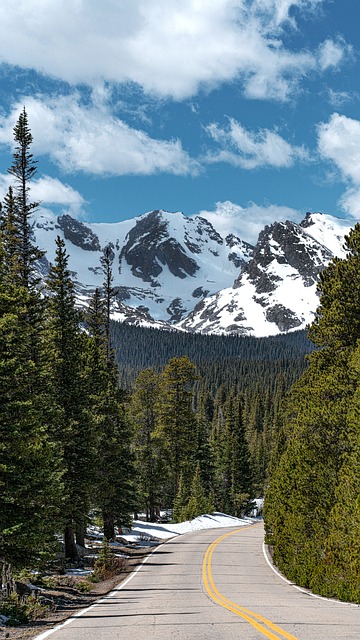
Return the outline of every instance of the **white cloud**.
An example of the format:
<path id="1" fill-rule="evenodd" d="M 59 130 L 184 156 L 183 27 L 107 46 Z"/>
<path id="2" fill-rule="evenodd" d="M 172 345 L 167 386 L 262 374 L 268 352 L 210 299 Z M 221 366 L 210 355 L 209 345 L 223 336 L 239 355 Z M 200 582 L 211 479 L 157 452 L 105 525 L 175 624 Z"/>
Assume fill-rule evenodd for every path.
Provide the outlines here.
<path id="1" fill-rule="evenodd" d="M 265 166 L 278 168 L 291 167 L 297 159 L 308 160 L 308 154 L 303 147 L 292 146 L 276 132 L 266 129 L 262 129 L 257 132 L 253 132 L 246 129 L 236 120 L 230 118 L 228 127 L 221 127 L 215 123 L 210 124 L 206 129 L 211 138 L 222 147 L 220 151 L 207 155 L 207 162 L 227 162 L 245 169 L 252 169 Z"/>
<path id="2" fill-rule="evenodd" d="M 107 174 L 115 176 L 132 174 L 147 175 L 164 172 L 181 175 L 197 172 L 197 166 L 183 149 L 179 140 L 160 140 L 152 138 L 142 130 L 132 128 L 112 115 L 109 109 L 98 101 L 89 106 L 82 106 L 78 96 L 74 94 L 69 96 L 45 97 L 27 97 L 13 107 L 11 113 L 6 117 L 0 117 L 0 143 L 10 144 L 13 137 L 12 130 L 24 103 L 31 125 L 31 131 L 34 138 L 33 149 L 35 154 L 46 154 L 67 173 L 81 171 L 88 174 L 99 175 Z"/>
<path id="3" fill-rule="evenodd" d="M 319 64 L 322 70 L 325 70 L 329 68 L 337 69 L 346 55 L 351 55 L 351 48 L 346 45 L 344 41 L 339 39 L 337 42 L 328 39 L 320 45 L 318 55 Z"/>
<path id="4" fill-rule="evenodd" d="M 360 218 L 360 186 L 358 187 L 349 187 L 346 191 L 342 197 L 339 202 L 342 208 L 353 217 L 358 221 Z"/>
<path id="5" fill-rule="evenodd" d="M 83 215 L 83 208 L 86 203 L 81 194 L 70 186 L 63 183 L 59 180 L 43 174 L 39 179 L 34 180 L 30 185 L 30 198 L 32 202 L 39 201 L 42 208 L 47 205 L 57 205 L 61 207 L 72 215 L 78 217 Z M 0 202 L 4 198 L 10 185 L 13 185 L 13 177 L 8 174 L 0 174 Z"/>
<path id="6" fill-rule="evenodd" d="M 328 87 L 328 91 L 327 89 L 329 103 L 335 108 L 338 108 L 342 106 L 346 103 L 351 101 L 353 99 L 353 95 L 349 92 L 332 90 L 334 89 Z"/>
<path id="7" fill-rule="evenodd" d="M 360 217 L 360 121 L 335 113 L 334 113 L 327 123 L 321 123 L 318 127 L 318 149 L 320 154 L 323 158 L 331 161 L 338 169 L 342 178 L 348 185 L 345 193 L 339 202 L 345 211 L 356 218 Z"/>
<path id="8" fill-rule="evenodd" d="M 242 79 L 246 96 L 261 99 L 288 100 L 302 78 L 312 71 L 323 70 L 340 63 L 342 49 L 346 49 L 345 43 L 328 40 L 320 47 L 320 51 L 293 51 L 285 47 L 284 33 L 296 27 L 293 9 L 304 15 L 309 11 L 316 11 L 325 0 L 202 0 L 133 0 L 127 3 L 116 0 L 57 0 L 35 0 L 31 3 L 27 0 L 1 0 L 1 18 L 0 61 L 26 68 L 30 68 L 73 84 L 82 83 L 95 84 L 103 80 L 115 83 L 134 82 L 150 93 L 179 100 L 196 95 L 201 88 L 210 89 L 224 82 Z"/>
<path id="9" fill-rule="evenodd" d="M 299 211 L 286 206 L 271 205 L 265 206 L 260 206 L 253 202 L 244 207 L 230 201 L 216 202 L 215 211 L 201 211 L 197 214 L 207 219 L 221 235 L 225 236 L 232 233 L 251 244 L 255 244 L 258 238 L 259 233 L 267 224 L 271 224 L 275 221 L 279 221 L 291 220 L 295 222 L 300 222 L 303 216 Z"/>

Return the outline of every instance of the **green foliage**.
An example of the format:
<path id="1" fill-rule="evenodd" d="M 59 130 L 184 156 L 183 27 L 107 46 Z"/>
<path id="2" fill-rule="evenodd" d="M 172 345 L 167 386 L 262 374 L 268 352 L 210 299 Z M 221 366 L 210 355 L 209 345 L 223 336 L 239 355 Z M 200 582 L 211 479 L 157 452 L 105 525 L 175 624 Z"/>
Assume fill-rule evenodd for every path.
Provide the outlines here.
<path id="1" fill-rule="evenodd" d="M 115 525 L 128 527 L 131 523 L 131 512 L 134 507 L 134 478 L 133 455 L 131 448 L 132 431 L 124 408 L 124 395 L 119 387 L 118 373 L 111 344 L 109 329 L 111 302 L 114 293 L 111 286 L 112 278 L 112 254 L 109 246 L 107 247 L 101 260 L 104 276 L 104 298 L 96 289 L 86 318 L 89 334 L 88 356 L 86 366 L 91 412 L 96 424 L 97 439 L 96 446 L 97 465 L 93 477 L 94 484 L 93 503 L 102 513 L 104 535 L 109 539 L 115 539 Z"/>
<path id="2" fill-rule="evenodd" d="M 160 511 L 163 493 L 163 485 L 166 476 L 163 461 L 163 449 L 161 440 L 157 435 L 157 426 L 159 422 L 160 376 L 151 369 L 147 369 L 140 373 L 136 381 L 128 406 L 128 415 L 133 427 L 133 445 L 134 449 L 137 483 L 137 500 L 138 508 L 146 511 L 147 519 L 154 521 L 156 513 Z"/>
<path id="3" fill-rule="evenodd" d="M 4 615 L 8 618 L 6 622 L 6 626 L 18 626 L 43 617 L 48 610 L 48 606 L 42 603 L 36 596 L 30 595 L 25 599 L 20 597 L 17 593 L 13 593 L 10 597 L 4 600 L 0 605 L 0 615 Z"/>
<path id="4" fill-rule="evenodd" d="M 85 371 L 85 363 L 87 340 L 80 326 L 81 317 L 75 306 L 74 288 L 68 266 L 68 257 L 66 253 L 64 241 L 58 237 L 56 241 L 56 252 L 55 263 L 51 265 L 47 283 L 49 295 L 47 299 L 45 344 L 48 356 L 47 384 L 49 397 L 50 417 L 53 423 L 52 437 L 58 446 L 63 468 L 64 498 L 62 510 L 64 525 L 67 530 L 65 537 L 66 557 L 75 560 L 77 555 L 72 533 L 86 517 L 89 507 L 89 492 L 93 476 L 92 467 L 94 459 L 94 431 L 92 417 L 88 407 Z"/>
<path id="5" fill-rule="evenodd" d="M 100 552 L 94 566 L 94 576 L 96 580 L 105 580 L 112 576 L 117 574 L 121 572 L 124 568 L 125 564 L 125 558 L 116 558 L 111 551 L 109 543 L 105 537 L 104 537 Z"/>
<path id="6" fill-rule="evenodd" d="M 97 579 L 103 580 L 105 576 L 110 570 L 113 557 L 113 553 L 111 551 L 109 543 L 106 537 L 104 536 L 99 555 L 95 562 L 94 567 L 94 574 Z"/>
<path id="7" fill-rule="evenodd" d="M 172 358 L 165 367 L 160 378 L 160 387 L 159 420 L 154 434 L 161 440 L 165 455 L 162 462 L 167 465 L 167 473 L 169 480 L 169 495 L 172 503 L 177 493 L 181 474 L 187 477 L 192 474 L 194 466 L 194 457 L 196 442 L 196 434 L 195 417 L 192 405 L 193 392 L 192 385 L 196 378 L 196 372 L 195 365 L 187 357 Z"/>
<path id="8" fill-rule="evenodd" d="M 42 549 L 50 545 L 59 522 L 61 503 L 61 472 L 55 447 L 49 432 L 49 424 L 44 415 L 45 395 L 44 390 L 43 303 L 35 287 L 36 279 L 33 275 L 34 260 L 40 255 L 32 244 L 28 215 L 32 207 L 28 201 L 29 186 L 27 181 L 33 172 L 27 169 L 27 155 L 22 160 L 23 181 L 18 180 L 16 198 L 10 188 L 1 213 L 0 228 L 0 384 L 2 395 L 2 404 L 0 418 L 0 560 L 9 565 L 22 566 L 38 558 Z M 28 150 L 30 139 L 26 132 L 26 113 L 22 112 L 19 127 L 27 139 L 23 142 Z M 17 149 L 14 167 L 19 159 Z M 21 149 L 22 141 L 19 137 L 18 142 Z"/>
<path id="9" fill-rule="evenodd" d="M 343 260 L 335 259 L 322 274 L 319 289 L 321 296 L 317 317 L 309 331 L 311 337 L 322 349 L 311 354 L 309 368 L 293 387 L 283 410 L 278 434 L 271 461 L 271 470 L 264 511 L 268 542 L 274 546 L 274 559 L 288 578 L 321 594 L 358 602 L 360 597 L 359 548 L 360 520 L 359 506 L 360 484 L 360 441 L 359 416 L 360 361 L 359 350 L 360 330 L 359 313 L 360 291 L 360 225 L 356 225 L 346 240 L 347 257 Z"/>
<path id="10" fill-rule="evenodd" d="M 187 502 L 181 510 L 180 514 L 179 521 L 190 520 L 202 514 L 211 514 L 214 510 L 214 504 L 212 498 L 205 495 L 201 479 L 200 465 L 198 462 L 192 481 L 190 491 L 190 496 Z"/>

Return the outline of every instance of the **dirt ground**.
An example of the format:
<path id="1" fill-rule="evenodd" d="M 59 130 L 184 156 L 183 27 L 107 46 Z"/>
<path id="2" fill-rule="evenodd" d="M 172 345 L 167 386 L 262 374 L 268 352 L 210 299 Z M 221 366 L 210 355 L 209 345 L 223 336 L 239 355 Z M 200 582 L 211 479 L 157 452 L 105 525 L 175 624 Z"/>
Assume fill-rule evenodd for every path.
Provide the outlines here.
<path id="1" fill-rule="evenodd" d="M 132 572 L 154 548 L 148 547 L 143 547 L 135 549 L 126 549 L 126 554 L 131 557 L 127 557 L 124 570 L 120 573 L 102 582 L 95 583 L 90 592 L 86 593 L 82 593 L 74 588 L 64 586 L 64 587 L 42 590 L 40 594 L 54 603 L 51 611 L 49 611 L 45 617 L 27 624 L 15 627 L 8 627 L 0 626 L 0 640 L 29 640 L 63 622 L 79 610 L 86 608 L 111 591 L 132 573 Z"/>

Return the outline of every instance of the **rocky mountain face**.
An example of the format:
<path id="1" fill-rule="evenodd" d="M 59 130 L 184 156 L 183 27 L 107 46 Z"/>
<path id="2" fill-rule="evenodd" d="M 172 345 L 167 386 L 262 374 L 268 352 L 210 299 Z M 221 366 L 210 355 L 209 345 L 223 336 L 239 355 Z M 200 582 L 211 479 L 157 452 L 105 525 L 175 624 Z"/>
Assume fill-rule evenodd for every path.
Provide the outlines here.
<path id="1" fill-rule="evenodd" d="M 113 318 L 134 324 L 209 333 L 248 334 L 259 336 L 275 334 L 305 327 L 313 319 L 318 303 L 316 285 L 320 273 L 334 256 L 342 256 L 344 235 L 351 229 L 351 222 L 319 213 L 307 215 L 299 225 L 289 221 L 271 224 L 263 229 L 254 247 L 232 234 L 223 238 L 206 219 L 199 217 L 188 218 L 178 212 L 152 211 L 137 218 L 114 224 L 85 224 L 65 215 L 58 217 L 38 213 L 33 223 L 33 232 L 39 247 L 46 250 L 46 258 L 39 267 L 42 274 L 46 273 L 49 262 L 54 260 L 55 238 L 58 234 L 64 238 L 69 256 L 69 267 L 74 277 L 79 304 L 86 305 L 94 289 L 102 285 L 100 258 L 105 247 L 110 245 L 113 255 L 114 285 L 117 291 L 113 307 Z"/>

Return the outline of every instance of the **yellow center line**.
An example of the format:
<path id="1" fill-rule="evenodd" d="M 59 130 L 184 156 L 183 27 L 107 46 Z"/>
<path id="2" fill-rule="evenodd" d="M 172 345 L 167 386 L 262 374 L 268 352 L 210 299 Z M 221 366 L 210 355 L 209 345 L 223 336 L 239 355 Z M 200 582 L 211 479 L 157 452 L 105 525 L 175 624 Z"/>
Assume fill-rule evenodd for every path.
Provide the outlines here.
<path id="1" fill-rule="evenodd" d="M 244 529 L 240 529 L 235 531 L 222 535 L 209 545 L 204 557 L 203 566 L 203 580 L 205 588 L 209 596 L 218 604 L 234 613 L 245 620 L 261 633 L 271 640 L 279 640 L 279 637 L 288 640 L 298 640 L 297 638 L 284 630 L 269 620 L 259 614 L 255 613 L 244 607 L 233 602 L 220 593 L 215 584 L 212 575 L 211 563 L 213 554 L 218 544 L 228 537 L 244 531 Z M 271 632 L 274 631 L 277 635 Z"/>

